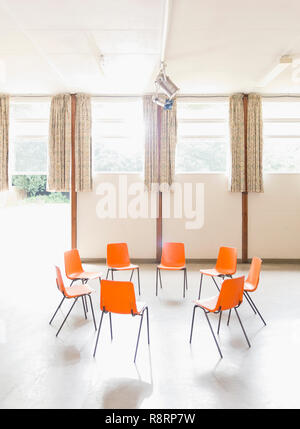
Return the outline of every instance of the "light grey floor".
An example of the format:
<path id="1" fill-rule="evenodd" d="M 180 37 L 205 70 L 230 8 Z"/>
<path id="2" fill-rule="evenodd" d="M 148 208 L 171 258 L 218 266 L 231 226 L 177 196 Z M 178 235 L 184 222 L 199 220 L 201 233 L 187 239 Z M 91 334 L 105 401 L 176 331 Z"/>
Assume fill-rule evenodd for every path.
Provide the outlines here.
<path id="1" fill-rule="evenodd" d="M 53 268 L 19 263 L 2 278 L 0 310 L 0 408 L 7 408 L 258 408 L 292 408 L 300 406 L 299 387 L 300 333 L 300 267 L 296 265 L 264 265 L 259 291 L 253 296 L 268 325 L 264 328 L 259 317 L 255 316 L 246 302 L 241 307 L 240 314 L 252 345 L 249 350 L 235 315 L 228 329 L 224 316 L 219 339 L 225 359 L 220 359 L 203 314 L 200 310 L 196 317 L 193 345 L 189 345 L 189 334 L 194 300 L 197 296 L 199 280 L 199 265 L 189 265 L 189 289 L 186 299 L 182 300 L 182 273 L 163 273 L 164 289 L 159 291 L 159 298 L 155 297 L 155 265 L 141 265 L 142 301 L 148 302 L 150 313 L 151 345 L 149 350 L 146 341 L 146 325 L 143 326 L 137 365 L 132 364 L 139 320 L 130 316 L 113 316 L 114 342 L 110 341 L 108 317 L 104 322 L 96 360 L 92 356 L 96 336 L 90 313 L 87 322 L 83 316 L 82 304 L 78 303 L 58 338 L 54 335 L 71 303 L 67 302 L 50 327 L 48 323 L 61 298 L 56 288 Z M 97 323 L 100 319 L 99 298 L 99 282 L 90 282 L 96 291 L 93 297 Z M 203 296 L 215 295 L 216 289 L 208 278 L 204 283 Z M 240 265 L 237 270 L 243 274 L 249 267 Z M 117 279 L 128 279 L 128 273 L 118 274 Z M 217 327 L 218 317 L 212 316 L 213 327 Z M 88 264 L 88 270 L 105 268 Z"/>

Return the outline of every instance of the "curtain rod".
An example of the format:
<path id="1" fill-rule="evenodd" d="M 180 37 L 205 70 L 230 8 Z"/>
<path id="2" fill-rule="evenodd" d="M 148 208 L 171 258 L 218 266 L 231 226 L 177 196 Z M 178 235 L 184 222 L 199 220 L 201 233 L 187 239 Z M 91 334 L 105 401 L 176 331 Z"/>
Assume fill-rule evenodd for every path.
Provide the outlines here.
<path id="1" fill-rule="evenodd" d="M 300 94 L 296 95 L 298 94 L 277 94 L 279 95 L 273 94 L 260 94 L 262 98 L 300 98 Z"/>
<path id="2" fill-rule="evenodd" d="M 217 94 L 184 94 L 176 96 L 179 98 L 228 98 L 231 96 L 228 94 L 221 94 L 223 95 Z M 135 98 L 142 97 L 145 95 L 152 95 L 152 93 L 143 93 L 145 94 L 128 95 L 124 95 L 113 94 L 115 95 L 108 94 L 96 95 L 90 94 L 92 98 Z M 54 94 L 43 94 L 45 95 L 40 94 L 34 95 L 36 94 L 11 94 L 10 97 L 13 98 L 50 98 L 54 96 Z M 260 94 L 262 98 L 300 98 L 300 94 Z"/>
<path id="3" fill-rule="evenodd" d="M 127 95 L 121 94 L 123 95 L 113 94 L 115 95 L 109 94 L 96 94 L 98 95 L 89 94 L 93 98 L 133 98 L 142 97 L 145 95 L 151 95 L 154 93 L 144 93 L 142 94 L 131 95 Z M 231 95 L 218 95 L 220 94 L 215 95 L 211 94 L 207 95 L 203 94 L 198 94 L 200 95 L 195 94 L 191 95 L 187 94 L 178 95 L 177 99 L 178 98 L 227 98 Z M 45 95 L 40 94 L 34 95 L 36 94 L 11 94 L 10 97 L 13 98 L 50 98 L 54 96 L 56 94 L 43 94 Z M 76 95 L 76 93 L 73 94 Z"/>

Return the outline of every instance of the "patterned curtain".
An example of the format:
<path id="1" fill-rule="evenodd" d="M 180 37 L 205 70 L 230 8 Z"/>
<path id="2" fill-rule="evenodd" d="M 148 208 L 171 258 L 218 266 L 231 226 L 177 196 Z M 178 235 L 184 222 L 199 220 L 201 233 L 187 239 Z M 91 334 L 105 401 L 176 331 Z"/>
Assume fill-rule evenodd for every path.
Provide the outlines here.
<path id="1" fill-rule="evenodd" d="M 9 186 L 8 169 L 9 142 L 9 95 L 0 94 L 0 191 L 4 191 L 8 190 Z"/>
<path id="2" fill-rule="evenodd" d="M 144 97 L 144 116 L 146 133 L 145 144 L 145 185 L 150 190 L 157 190 L 168 191 L 174 180 L 175 170 L 175 155 L 177 135 L 177 115 L 176 102 L 174 102 L 173 108 L 169 111 L 161 108 L 152 101 L 152 96 L 148 95 Z M 158 129 L 160 125 L 160 130 Z M 159 141 L 160 134 L 160 143 Z"/>
<path id="3" fill-rule="evenodd" d="M 247 188 L 248 192 L 264 193 L 263 180 L 263 131 L 262 108 L 261 96 L 257 94 L 249 94 L 248 99 L 248 125 L 247 130 L 248 134 L 247 149 Z"/>
<path id="4" fill-rule="evenodd" d="M 51 104 L 48 151 L 49 155 L 48 170 L 48 190 L 53 191 L 70 191 L 70 171 L 71 149 L 71 95 L 67 94 L 60 94 L 52 98 Z"/>
<path id="5" fill-rule="evenodd" d="M 230 129 L 231 151 L 232 162 L 231 165 L 231 192 L 246 192 L 245 173 L 245 158 L 244 137 L 245 139 L 244 130 L 244 113 L 243 94 L 235 94 L 230 97 Z"/>
<path id="6" fill-rule="evenodd" d="M 175 158 L 177 138 L 177 105 L 175 100 L 172 110 L 166 110 L 162 109 L 161 130 L 161 142 L 160 165 L 160 184 L 164 186 L 167 192 L 174 180 L 175 174 Z"/>
<path id="7" fill-rule="evenodd" d="M 76 94 L 76 111 L 75 134 L 75 167 L 76 189 L 77 192 L 90 191 L 92 190 L 92 179 L 91 146 L 91 129 L 92 125 L 91 116 L 91 96 L 84 94 Z"/>
<path id="8" fill-rule="evenodd" d="M 159 145 L 158 122 L 159 108 L 157 104 L 153 103 L 151 94 L 143 97 L 144 118 L 145 124 L 145 150 L 144 173 L 144 183 L 148 190 L 158 190 L 159 182 Z"/>

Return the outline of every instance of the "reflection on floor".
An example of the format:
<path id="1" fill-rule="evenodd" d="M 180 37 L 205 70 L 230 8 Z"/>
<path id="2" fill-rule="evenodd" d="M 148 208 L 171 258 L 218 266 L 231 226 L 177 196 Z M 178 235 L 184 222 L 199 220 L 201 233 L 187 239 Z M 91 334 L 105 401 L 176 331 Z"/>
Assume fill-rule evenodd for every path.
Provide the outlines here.
<path id="1" fill-rule="evenodd" d="M 53 268 L 41 266 L 33 261 L 25 276 L 20 261 L 12 267 L 4 267 L 0 308 L 0 408 L 240 408 L 291 408 L 300 406 L 297 377 L 300 355 L 300 334 L 299 289 L 300 269 L 297 265 L 264 265 L 261 280 L 261 289 L 255 294 L 255 300 L 267 322 L 266 328 L 245 301 L 241 308 L 240 314 L 253 347 L 249 350 L 234 314 L 229 328 L 224 317 L 220 333 L 220 343 L 225 358 L 221 361 L 203 314 L 199 311 L 196 317 L 193 343 L 191 348 L 188 341 L 192 314 L 193 302 L 197 295 L 199 280 L 199 265 L 191 264 L 188 271 L 189 288 L 186 300 L 182 299 L 182 273 L 162 273 L 164 289 L 159 291 L 159 297 L 155 298 L 155 269 L 153 265 L 141 265 L 142 300 L 149 304 L 151 345 L 148 350 L 145 323 L 143 328 L 137 361 L 137 365 L 132 364 L 139 320 L 130 316 L 113 316 L 114 341 L 110 342 L 109 319 L 105 318 L 96 358 L 92 357 L 96 336 L 91 316 L 86 321 L 83 316 L 82 304 L 78 304 L 57 339 L 54 335 L 71 302 L 66 303 L 50 327 L 48 323 L 61 297 L 56 289 Z M 98 323 L 100 318 L 99 301 L 99 283 L 95 281 L 90 283 L 96 290 L 93 299 Z M 215 288 L 210 279 L 205 279 L 203 296 L 215 294 Z M 128 278 L 128 273 L 117 273 L 116 279 Z M 239 265 L 239 273 L 245 272 L 249 266 Z M 213 327 L 217 327 L 218 317 L 212 316 Z M 103 268 L 95 265 L 87 265 L 88 270 Z"/>

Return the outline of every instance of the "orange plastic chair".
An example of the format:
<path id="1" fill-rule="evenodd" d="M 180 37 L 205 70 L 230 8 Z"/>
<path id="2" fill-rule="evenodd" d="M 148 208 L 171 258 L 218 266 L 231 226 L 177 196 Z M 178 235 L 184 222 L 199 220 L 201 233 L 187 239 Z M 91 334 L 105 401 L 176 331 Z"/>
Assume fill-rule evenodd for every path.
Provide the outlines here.
<path id="1" fill-rule="evenodd" d="M 101 272 L 87 272 L 83 270 L 79 253 L 77 249 L 73 249 L 64 253 L 65 271 L 67 278 L 71 280 L 71 287 L 75 281 L 79 281 L 78 280 L 82 282 L 82 284 L 86 284 L 90 280 L 98 279 L 101 280 L 102 274 Z M 88 312 L 88 307 L 87 303 L 86 298 L 84 299 L 86 308 L 86 312 Z"/>
<path id="2" fill-rule="evenodd" d="M 156 297 L 158 294 L 158 276 L 160 281 L 160 287 L 162 288 L 161 270 L 178 271 L 184 271 L 183 296 L 185 299 L 185 292 L 188 288 L 187 279 L 187 272 L 185 256 L 185 250 L 184 243 L 164 243 L 162 251 L 161 264 L 157 266 L 156 275 Z"/>
<path id="3" fill-rule="evenodd" d="M 135 363 L 137 354 L 144 313 L 146 310 L 147 322 L 147 329 L 148 345 L 150 344 L 149 323 L 149 315 L 148 306 L 144 303 L 136 301 L 134 286 L 132 282 L 125 282 L 109 280 L 101 280 L 101 295 L 100 306 L 102 313 L 96 342 L 93 356 L 95 357 L 104 314 L 108 313 L 111 317 L 112 313 L 129 315 L 141 317 L 134 359 Z M 110 316 L 110 325 L 111 339 L 113 339 L 111 318 Z"/>
<path id="4" fill-rule="evenodd" d="M 85 319 L 87 319 L 86 309 L 85 305 L 84 298 L 89 297 L 90 303 L 91 307 L 95 329 L 96 331 L 97 329 L 91 296 L 91 294 L 95 291 L 88 286 L 84 284 L 76 286 L 69 287 L 65 287 L 62 277 L 61 272 L 59 267 L 55 266 L 56 272 L 56 281 L 57 287 L 62 294 L 63 294 L 63 298 L 49 323 L 50 326 L 58 311 L 61 307 L 65 299 L 74 299 L 74 302 L 69 311 L 58 331 L 56 335 L 57 337 L 61 330 L 77 301 L 80 297 L 82 298 L 83 308 L 85 316 Z"/>
<path id="5" fill-rule="evenodd" d="M 101 279 L 102 273 L 100 272 L 87 272 L 83 270 L 79 253 L 77 249 L 73 249 L 64 253 L 65 269 L 66 275 L 71 281 L 72 279 L 71 286 L 75 281 L 80 280 L 84 283 L 87 283 L 87 281 L 95 279 Z"/>
<path id="6" fill-rule="evenodd" d="M 244 295 L 248 301 L 253 310 L 255 314 L 257 313 L 261 319 L 266 327 L 266 323 L 256 306 L 249 294 L 254 292 L 257 290 L 259 282 L 261 269 L 262 261 L 261 259 L 257 257 L 253 257 L 250 268 L 248 276 L 245 283 L 244 291 Z"/>
<path id="7" fill-rule="evenodd" d="M 192 341 L 193 329 L 194 325 L 195 311 L 197 308 L 201 308 L 204 312 L 205 315 L 219 352 L 222 359 L 223 356 L 210 322 L 207 314 L 212 313 L 219 314 L 218 335 L 220 331 L 221 320 L 223 311 L 230 310 L 234 309 L 238 318 L 240 324 L 248 344 L 249 348 L 251 347 L 250 343 L 242 323 L 237 309 L 241 305 L 243 301 L 244 281 L 244 277 L 240 277 L 233 279 L 228 279 L 223 282 L 221 288 L 219 295 L 206 300 L 196 301 L 196 305 L 194 306 L 191 330 L 190 337 L 190 344 Z"/>
<path id="8" fill-rule="evenodd" d="M 128 247 L 127 243 L 112 243 L 107 245 L 107 262 L 108 268 L 106 278 L 107 280 L 110 272 L 111 272 L 111 279 L 114 280 L 114 275 L 112 274 L 116 271 L 132 271 L 131 276 L 129 281 L 131 281 L 135 270 L 137 270 L 138 280 L 138 284 L 139 296 L 140 294 L 140 274 L 138 265 L 131 264 L 129 254 Z"/>
<path id="9" fill-rule="evenodd" d="M 222 278 L 223 280 L 227 277 L 232 277 L 236 273 L 237 265 L 237 249 L 230 247 L 221 247 L 219 250 L 218 258 L 214 269 L 210 269 L 200 270 L 201 275 L 200 280 L 198 299 L 200 299 L 201 295 L 202 285 L 204 275 L 211 277 L 218 290 L 220 289 L 214 277 Z"/>

